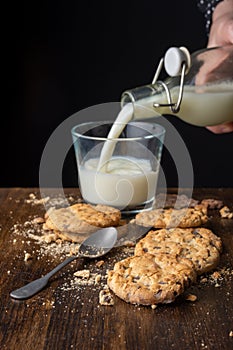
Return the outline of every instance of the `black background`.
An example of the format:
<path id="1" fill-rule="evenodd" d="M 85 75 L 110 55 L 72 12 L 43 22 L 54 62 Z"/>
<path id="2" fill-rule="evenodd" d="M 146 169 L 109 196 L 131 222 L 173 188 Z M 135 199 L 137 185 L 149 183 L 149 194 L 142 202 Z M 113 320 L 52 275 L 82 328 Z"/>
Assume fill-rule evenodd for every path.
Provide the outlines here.
<path id="1" fill-rule="evenodd" d="M 206 46 L 207 40 L 203 15 L 199 12 L 195 0 L 165 1 L 152 0 L 138 1 L 88 1 L 82 2 L 78 0 L 58 1 L 21 1 L 16 4 L 8 3 L 2 15 L 4 22 L 4 34 L 2 55 L 5 61 L 2 67 L 4 80 L 4 93 L 1 123 L 1 150 L 2 158 L 0 176 L 0 186 L 38 186 L 39 162 L 46 142 L 53 131 L 62 121 L 74 113 L 89 106 L 101 103 L 119 101 L 121 93 L 125 90 L 151 82 L 158 61 L 170 46 L 187 46 L 191 52 Z M 173 117 L 172 122 L 182 136 L 189 150 L 193 163 L 195 175 L 195 186 L 216 187 L 233 186 L 232 146 L 233 134 L 215 135 L 204 128 L 190 126 Z M 77 183 L 74 157 L 71 150 L 64 168 L 64 186 L 75 186 Z M 176 178 L 173 172 L 170 159 L 165 153 L 162 160 L 163 169 L 169 186 L 176 186 Z"/>

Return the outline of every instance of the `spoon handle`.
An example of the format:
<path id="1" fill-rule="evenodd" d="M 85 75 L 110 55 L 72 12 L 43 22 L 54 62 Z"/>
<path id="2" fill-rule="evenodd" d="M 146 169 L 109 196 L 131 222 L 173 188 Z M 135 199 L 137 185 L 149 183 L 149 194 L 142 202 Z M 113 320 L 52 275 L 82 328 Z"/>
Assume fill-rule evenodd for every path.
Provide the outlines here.
<path id="1" fill-rule="evenodd" d="M 41 290 L 46 286 L 50 278 L 51 277 L 68 264 L 77 258 L 77 256 L 71 256 L 61 263 L 48 273 L 44 276 L 31 282 L 20 288 L 15 290 L 10 293 L 10 296 L 15 299 L 26 299 L 34 295 Z"/>

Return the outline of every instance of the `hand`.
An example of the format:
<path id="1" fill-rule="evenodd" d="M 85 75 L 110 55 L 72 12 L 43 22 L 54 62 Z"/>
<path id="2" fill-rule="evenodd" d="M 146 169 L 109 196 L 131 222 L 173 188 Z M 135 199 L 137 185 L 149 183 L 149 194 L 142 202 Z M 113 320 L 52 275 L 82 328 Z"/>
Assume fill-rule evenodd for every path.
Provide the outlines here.
<path id="1" fill-rule="evenodd" d="M 224 45 L 233 44 L 233 0 L 224 0 L 217 5 L 214 11 L 212 19 L 212 24 L 209 37 L 208 47 L 220 46 Z M 227 123 L 216 126 L 206 127 L 211 131 L 218 134 L 232 132 L 233 130 L 233 122 Z"/>
<path id="2" fill-rule="evenodd" d="M 222 46 L 223 45 L 233 44 L 233 0 L 224 0 L 219 3 L 216 7 L 213 13 L 212 19 L 212 23 L 210 31 L 208 43 L 208 47 Z"/>

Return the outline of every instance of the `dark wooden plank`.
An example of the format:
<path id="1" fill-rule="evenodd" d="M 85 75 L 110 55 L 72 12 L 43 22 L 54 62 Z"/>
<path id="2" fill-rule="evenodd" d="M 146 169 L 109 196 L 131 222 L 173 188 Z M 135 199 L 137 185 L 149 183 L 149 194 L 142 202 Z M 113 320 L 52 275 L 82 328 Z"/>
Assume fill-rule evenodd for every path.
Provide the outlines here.
<path id="1" fill-rule="evenodd" d="M 68 291 L 75 270 L 89 268 L 94 272 L 101 271 L 96 266 L 96 261 L 88 262 L 82 259 L 76 261 L 55 276 L 47 288 L 39 294 L 28 300 L 19 302 L 12 300 L 9 296 L 10 291 L 47 272 L 59 262 L 65 256 L 38 255 L 39 245 L 32 239 L 12 233 L 12 226 L 17 223 L 24 223 L 35 215 L 43 215 L 45 210 L 43 205 L 33 205 L 25 202 L 31 192 L 39 194 L 38 189 L 17 189 L 0 189 L 1 212 L 0 223 L 0 263 L 1 269 L 0 288 L 1 292 L 0 317 L 1 322 L 0 349 L 12 349 L 16 350 L 27 349 L 161 349 L 227 349 L 233 349 L 233 337 L 229 335 L 233 328 L 233 275 L 223 277 L 218 286 L 214 283 L 210 283 L 209 276 L 206 284 L 198 283 L 189 290 L 199 298 L 194 302 L 186 302 L 184 296 L 177 299 L 175 303 L 158 307 L 154 310 L 150 307 L 135 306 L 127 304 L 116 297 L 114 307 L 98 305 L 98 295 L 102 285 L 80 286 Z M 231 274 L 233 267 L 233 220 L 220 219 L 217 211 L 213 211 L 208 226 L 223 239 L 224 249 L 221 259 L 220 266 L 229 268 Z M 221 199 L 229 206 L 233 207 L 233 189 L 195 189 L 193 196 L 198 199 L 209 198 Z M 106 269 L 112 267 L 115 261 L 129 252 L 122 252 L 122 247 L 112 251 L 105 259 L 105 263 L 100 274 L 104 276 Z M 35 257 L 30 261 L 24 262 L 24 251 L 35 252 Z M 79 197 L 79 192 L 68 188 L 66 192 Z M 177 189 L 170 189 L 170 193 L 175 193 Z"/>

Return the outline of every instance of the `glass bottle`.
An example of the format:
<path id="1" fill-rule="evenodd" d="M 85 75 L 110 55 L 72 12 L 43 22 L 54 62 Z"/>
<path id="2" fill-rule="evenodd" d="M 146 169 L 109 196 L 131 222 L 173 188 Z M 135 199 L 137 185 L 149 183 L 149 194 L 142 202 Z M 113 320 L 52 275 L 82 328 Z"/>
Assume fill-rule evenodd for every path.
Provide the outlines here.
<path id="1" fill-rule="evenodd" d="M 121 102 L 122 107 L 128 103 L 132 103 L 134 112 L 133 119 L 144 119 L 166 114 L 172 114 L 191 124 L 199 126 L 215 125 L 227 122 L 233 121 L 233 45 L 219 47 L 204 49 L 196 52 L 190 55 L 187 49 L 183 47 L 179 48 L 172 47 L 166 53 L 159 63 L 155 76 L 152 83 L 144 86 L 125 91 L 122 95 Z M 164 82 L 157 79 L 163 67 L 163 65 L 169 77 Z"/>

